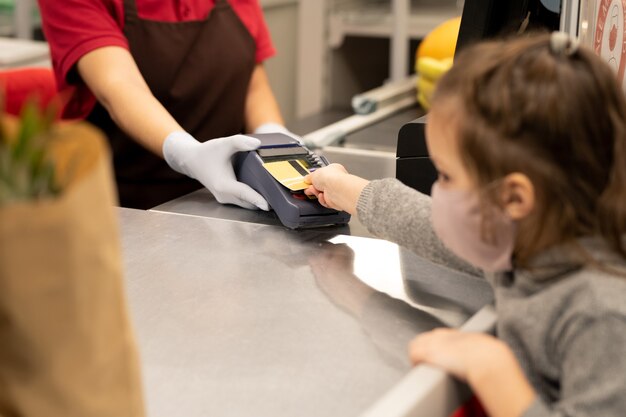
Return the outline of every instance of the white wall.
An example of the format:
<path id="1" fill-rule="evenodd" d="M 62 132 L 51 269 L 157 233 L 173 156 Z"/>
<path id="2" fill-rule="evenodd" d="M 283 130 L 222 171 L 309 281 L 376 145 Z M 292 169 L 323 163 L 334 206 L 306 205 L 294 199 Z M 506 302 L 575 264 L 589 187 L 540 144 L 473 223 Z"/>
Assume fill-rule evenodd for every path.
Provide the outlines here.
<path id="1" fill-rule="evenodd" d="M 287 122 L 293 121 L 296 116 L 296 91 L 297 73 L 296 68 L 298 33 L 298 16 L 299 0 L 260 0 L 270 30 L 277 54 L 266 62 L 266 67 L 272 87 L 276 96 L 282 112 Z"/>

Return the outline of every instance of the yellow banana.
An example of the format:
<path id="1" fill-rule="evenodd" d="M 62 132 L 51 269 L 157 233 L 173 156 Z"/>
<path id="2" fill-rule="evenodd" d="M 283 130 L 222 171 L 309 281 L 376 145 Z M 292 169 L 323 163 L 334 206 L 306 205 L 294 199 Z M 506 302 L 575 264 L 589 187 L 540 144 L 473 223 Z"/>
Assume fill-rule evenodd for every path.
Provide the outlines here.
<path id="1" fill-rule="evenodd" d="M 441 76 L 451 68 L 453 62 L 453 58 L 447 58 L 440 60 L 434 58 L 428 57 L 420 57 L 417 61 L 416 69 L 419 75 L 434 82 L 438 80 Z"/>
<path id="2" fill-rule="evenodd" d="M 428 111 L 430 108 L 430 103 L 428 99 L 424 96 L 423 92 L 419 91 L 418 90 L 417 96 L 417 100 L 420 105 L 424 110 Z"/>
<path id="3" fill-rule="evenodd" d="M 429 101 L 435 89 L 435 82 L 424 77 L 420 75 L 417 79 L 417 90 L 422 93 Z"/>

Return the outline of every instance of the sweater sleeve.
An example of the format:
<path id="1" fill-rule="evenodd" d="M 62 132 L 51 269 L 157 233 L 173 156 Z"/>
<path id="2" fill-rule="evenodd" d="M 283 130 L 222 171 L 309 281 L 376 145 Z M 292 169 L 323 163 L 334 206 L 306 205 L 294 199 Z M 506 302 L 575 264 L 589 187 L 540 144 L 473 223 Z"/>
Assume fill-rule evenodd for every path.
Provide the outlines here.
<path id="1" fill-rule="evenodd" d="M 357 215 L 362 224 L 373 234 L 381 238 L 389 240 L 405 247 L 420 256 L 440 265 L 476 276 L 483 276 L 482 272 L 470 264 L 460 259 L 445 247 L 434 232 L 431 221 L 431 201 L 430 197 L 406 186 L 396 179 L 390 178 L 371 181 L 363 190 L 357 203 Z"/>
<path id="2" fill-rule="evenodd" d="M 614 417 L 623 416 L 626 409 L 626 318 L 618 315 L 610 315 L 589 320 L 580 320 L 561 337 L 562 352 L 557 353 L 561 358 L 560 400 L 551 404 L 538 398 L 523 415 L 523 417 L 580 417 L 593 416 Z"/>

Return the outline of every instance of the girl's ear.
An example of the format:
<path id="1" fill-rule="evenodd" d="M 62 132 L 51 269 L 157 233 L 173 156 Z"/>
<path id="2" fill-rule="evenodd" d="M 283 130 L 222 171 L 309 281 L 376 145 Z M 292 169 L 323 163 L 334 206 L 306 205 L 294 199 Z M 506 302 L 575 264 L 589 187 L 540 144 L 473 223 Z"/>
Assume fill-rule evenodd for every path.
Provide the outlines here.
<path id="1" fill-rule="evenodd" d="M 514 220 L 521 220 L 528 217 L 535 207 L 535 188 L 531 181 L 525 174 L 519 173 L 512 173 L 505 177 L 502 184 L 502 196 L 503 208 L 508 215 Z"/>

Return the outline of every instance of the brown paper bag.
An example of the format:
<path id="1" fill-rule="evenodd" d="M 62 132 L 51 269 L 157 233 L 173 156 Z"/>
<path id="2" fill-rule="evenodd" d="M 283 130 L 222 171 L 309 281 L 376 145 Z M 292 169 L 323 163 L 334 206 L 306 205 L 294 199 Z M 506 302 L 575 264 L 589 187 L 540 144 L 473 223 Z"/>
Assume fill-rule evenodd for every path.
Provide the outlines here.
<path id="1" fill-rule="evenodd" d="M 11 204 L 0 208 L 0 417 L 113 417 L 140 416 L 144 414 L 137 352 L 125 300 L 118 228 L 114 205 L 116 201 L 108 150 L 101 134 L 84 123 L 58 128 L 53 135 L 58 135 L 52 150 L 60 178 L 66 178 L 71 172 L 71 182 L 59 197 L 36 202 Z"/>

